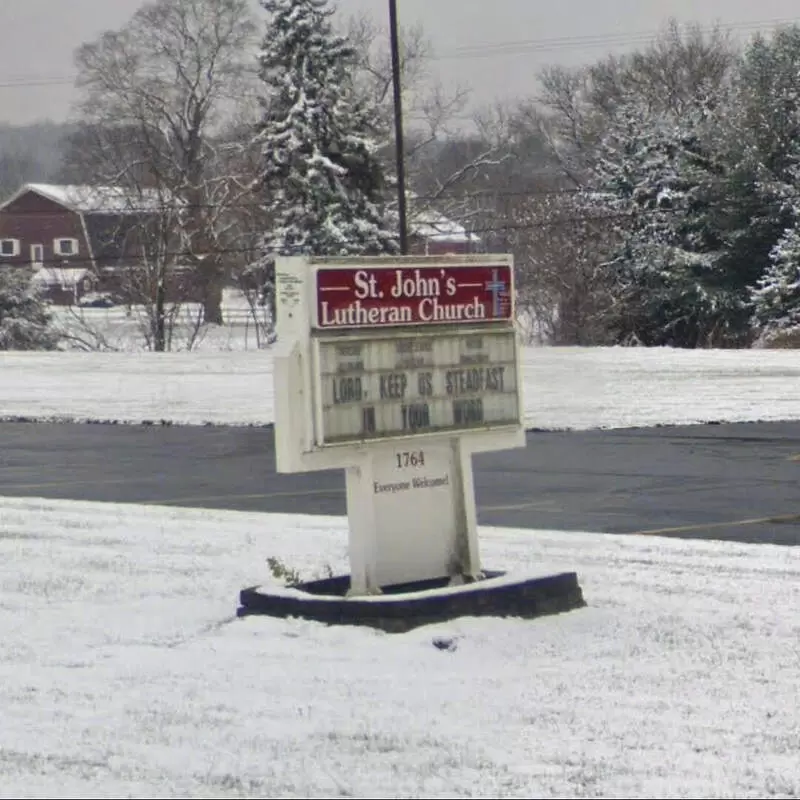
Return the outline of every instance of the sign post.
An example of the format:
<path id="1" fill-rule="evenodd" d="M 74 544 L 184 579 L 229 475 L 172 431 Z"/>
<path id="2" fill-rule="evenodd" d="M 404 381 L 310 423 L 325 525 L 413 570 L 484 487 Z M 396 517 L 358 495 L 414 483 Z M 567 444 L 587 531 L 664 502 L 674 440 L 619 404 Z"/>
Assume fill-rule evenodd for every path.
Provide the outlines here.
<path id="1" fill-rule="evenodd" d="M 510 256 L 490 256 L 321 259 L 278 258 L 276 268 L 278 340 L 275 351 L 276 466 L 281 473 L 340 468 L 346 469 L 351 594 L 373 594 L 388 586 L 448 576 L 453 582 L 475 580 L 481 575 L 471 457 L 476 452 L 524 446 L 523 403 L 513 296 L 513 264 Z"/>

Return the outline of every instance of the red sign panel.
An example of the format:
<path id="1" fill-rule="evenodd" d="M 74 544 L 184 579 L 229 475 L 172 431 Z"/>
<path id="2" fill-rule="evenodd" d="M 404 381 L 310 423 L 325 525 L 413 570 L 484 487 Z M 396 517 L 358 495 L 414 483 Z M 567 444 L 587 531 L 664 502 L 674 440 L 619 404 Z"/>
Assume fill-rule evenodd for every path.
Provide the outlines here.
<path id="1" fill-rule="evenodd" d="M 355 269 L 340 268 L 319 269 L 317 273 L 317 324 L 320 329 L 445 324 L 473 324 L 512 319 L 512 269 L 507 265 L 470 266 L 446 267 L 383 267 Z"/>

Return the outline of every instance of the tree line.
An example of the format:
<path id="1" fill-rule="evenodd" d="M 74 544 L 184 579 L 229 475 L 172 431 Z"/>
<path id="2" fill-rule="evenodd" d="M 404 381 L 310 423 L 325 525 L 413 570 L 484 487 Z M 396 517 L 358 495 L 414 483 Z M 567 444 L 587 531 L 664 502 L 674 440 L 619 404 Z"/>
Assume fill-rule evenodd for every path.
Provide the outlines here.
<path id="1" fill-rule="evenodd" d="M 558 226 L 564 219 L 570 234 L 565 245 L 574 279 L 556 283 L 553 297 L 561 310 L 557 325 L 569 320 L 568 340 L 580 330 L 587 341 L 689 347 L 740 347 L 761 340 L 778 340 L 798 325 L 798 257 L 798 168 L 800 164 L 800 26 L 779 27 L 770 38 L 758 34 L 740 48 L 718 31 L 705 36 L 699 28 L 681 29 L 673 22 L 650 47 L 622 58 L 608 58 L 582 70 L 549 69 L 542 75 L 544 115 L 539 119 L 552 151 L 576 191 L 531 202 L 525 214 Z M 535 265 L 536 253 L 529 262 L 534 286 L 544 277 Z"/>

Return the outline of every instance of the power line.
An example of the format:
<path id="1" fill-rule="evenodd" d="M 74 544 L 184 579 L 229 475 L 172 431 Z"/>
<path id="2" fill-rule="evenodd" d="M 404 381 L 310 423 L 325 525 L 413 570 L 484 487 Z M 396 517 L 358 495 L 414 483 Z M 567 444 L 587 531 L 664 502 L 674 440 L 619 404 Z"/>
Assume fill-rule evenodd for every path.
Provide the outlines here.
<path id="1" fill-rule="evenodd" d="M 463 195 L 450 193 L 414 194 L 414 200 L 424 209 L 410 214 L 410 219 L 418 223 L 435 227 L 435 214 L 445 215 L 436 204 L 450 203 L 451 207 L 477 200 L 499 200 L 513 198 L 552 198 L 594 194 L 595 190 L 590 187 L 570 187 L 557 188 L 499 189 L 495 190 L 489 189 L 467 190 Z M 122 218 L 139 215 L 156 217 L 160 214 L 209 210 L 233 211 L 238 210 L 254 210 L 263 208 L 264 204 L 256 200 L 225 203 L 151 203 L 140 206 L 133 204 L 105 210 L 101 207 L 82 210 L 75 213 Z M 30 209 L 23 212 L 16 212 L 0 207 L 0 220 L 4 215 L 13 216 L 33 216 L 37 215 L 50 216 L 59 215 L 64 212 L 45 209 Z M 469 213 L 487 212 L 491 209 L 480 208 L 474 209 Z M 670 209 L 658 209 L 660 214 Z M 787 198 L 800 200 L 799 196 Z"/>
<path id="2" fill-rule="evenodd" d="M 553 52 L 583 48 L 612 47 L 650 44 L 661 32 L 660 28 L 649 30 L 577 36 L 570 36 L 513 40 L 502 40 L 495 42 L 478 42 L 457 47 L 430 58 L 434 61 L 477 59 Z M 718 30 L 725 32 L 748 32 L 800 23 L 800 17 L 790 17 L 744 22 L 721 23 L 714 25 L 697 25 L 697 29 L 706 34 Z M 74 83 L 77 73 L 54 76 L 31 74 L 15 76 L 0 82 L 0 88 L 6 89 L 66 85 Z"/>
<path id="3" fill-rule="evenodd" d="M 479 57 L 488 57 L 581 48 L 586 47 L 613 46 L 650 43 L 663 32 L 660 28 L 647 31 L 625 32 L 589 35 L 500 41 L 492 43 L 480 42 L 473 45 L 464 45 L 444 53 L 433 60 L 444 60 Z M 746 22 L 721 23 L 716 25 L 696 25 L 697 29 L 705 33 L 713 33 L 716 29 L 725 32 L 743 32 L 794 24 L 800 21 L 797 17 Z"/>
<path id="4" fill-rule="evenodd" d="M 609 215 L 586 216 L 560 220 L 531 223 L 511 223 L 470 229 L 468 233 L 475 235 L 516 231 L 537 230 L 548 226 L 555 227 L 581 221 L 605 220 L 615 218 L 622 218 L 627 215 L 616 213 Z M 203 253 L 203 257 L 212 256 L 255 254 L 266 254 L 281 255 L 280 248 L 265 248 L 254 246 L 230 246 L 210 248 Z M 72 257 L 68 260 L 62 258 L 50 257 L 37 261 L 36 266 L 51 265 L 58 268 L 89 268 L 93 266 L 90 256 L 82 257 Z M 188 249 L 158 251 L 157 259 L 197 258 L 198 254 Z M 30 262 L 15 263 L 10 260 L 3 261 L 0 255 L 0 268 L 28 267 Z M 136 259 L 136 252 L 116 259 L 129 261 Z M 298 248 L 297 255 L 303 255 L 302 248 Z M 149 260 L 157 260 L 152 255 L 148 255 Z M 97 255 L 97 260 L 103 260 L 102 255 Z"/>
<path id="5" fill-rule="evenodd" d="M 157 214 L 169 212 L 188 212 L 200 210 L 233 210 L 258 209 L 263 207 L 263 203 L 256 200 L 225 203 L 151 203 L 140 206 L 132 204 L 113 209 L 105 210 L 101 207 L 86 209 L 79 212 L 88 214 L 114 216 Z M 500 189 L 496 190 L 489 189 L 469 191 L 463 195 L 458 195 L 449 193 L 415 194 L 413 199 L 419 204 L 433 204 L 447 201 L 454 203 L 479 199 L 497 199 L 517 197 L 547 197 L 580 194 L 584 190 L 578 187 L 542 188 L 533 189 L 507 190 Z M 46 209 L 32 209 L 21 212 L 8 211 L 0 207 L 0 219 L 3 214 L 26 216 L 38 215 L 52 216 L 63 212 Z M 415 216 L 425 216 L 425 211 L 420 211 Z"/>
<path id="6" fill-rule="evenodd" d="M 586 223 L 599 223 L 617 220 L 631 219 L 633 215 L 626 212 L 601 212 L 593 214 L 579 214 L 549 219 L 517 223 L 511 222 L 498 225 L 470 228 L 465 231 L 472 235 L 499 234 L 557 228 Z M 254 246 L 211 247 L 203 253 L 203 257 L 212 256 L 255 254 L 264 254 L 281 255 L 280 249 Z M 68 262 L 62 258 L 47 258 L 37 262 L 36 266 L 52 265 L 61 268 L 89 268 L 93 266 L 91 258 L 85 257 L 72 257 Z M 158 251 L 158 259 L 198 258 L 198 254 L 188 249 Z M 637 212 L 636 217 L 643 217 L 673 213 L 680 213 L 679 209 L 642 209 Z M 0 268 L 28 268 L 29 262 L 20 263 L 3 262 L 0 255 Z M 133 253 L 125 256 L 125 260 L 132 260 L 137 256 Z M 346 241 L 342 244 L 358 244 L 354 241 Z M 303 255 L 302 249 L 298 248 L 296 255 Z M 97 260 L 103 260 L 100 255 Z"/>
<path id="7" fill-rule="evenodd" d="M 5 81 L 0 82 L 0 88 L 5 89 L 39 87 L 63 85 L 70 85 L 75 83 L 75 77 L 65 77 L 41 78 L 31 77 Z"/>

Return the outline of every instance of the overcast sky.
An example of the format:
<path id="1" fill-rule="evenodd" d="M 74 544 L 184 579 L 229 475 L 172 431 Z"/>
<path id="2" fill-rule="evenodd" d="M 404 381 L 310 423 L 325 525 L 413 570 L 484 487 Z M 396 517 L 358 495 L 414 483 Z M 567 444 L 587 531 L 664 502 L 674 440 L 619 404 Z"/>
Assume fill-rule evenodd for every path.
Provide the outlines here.
<path id="1" fill-rule="evenodd" d="M 422 23 L 437 52 L 436 71 L 446 83 L 463 82 L 472 87 L 476 105 L 533 94 L 536 69 L 548 63 L 574 64 L 593 60 L 609 52 L 627 49 L 649 36 L 670 16 L 707 25 L 720 22 L 738 36 L 747 36 L 758 29 L 768 30 L 778 21 L 800 21 L 799 0 L 554 0 L 398 0 L 401 24 Z M 119 27 L 141 4 L 141 0 L 0 0 L 0 101 L 0 122 L 22 123 L 45 118 L 63 121 L 70 113 L 73 49 L 109 28 Z M 344 15 L 365 11 L 384 22 L 388 14 L 388 0 L 339 0 L 338 9 Z"/>

